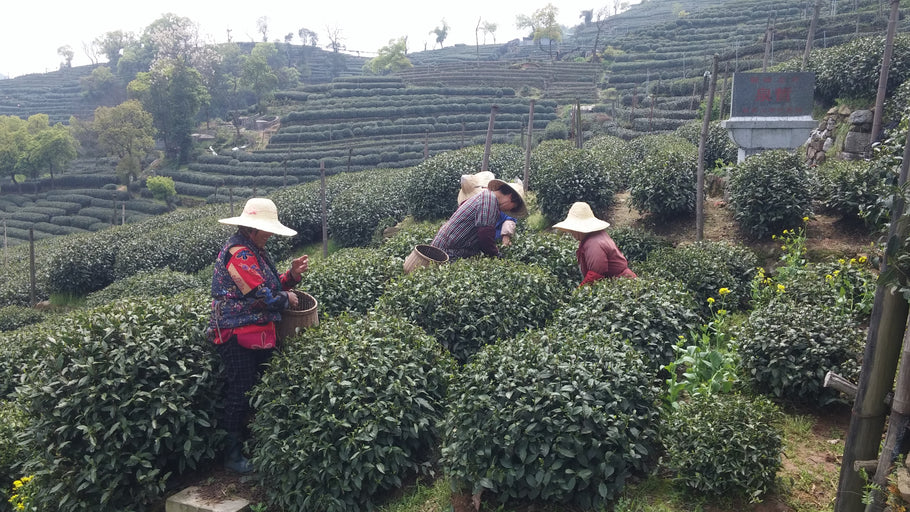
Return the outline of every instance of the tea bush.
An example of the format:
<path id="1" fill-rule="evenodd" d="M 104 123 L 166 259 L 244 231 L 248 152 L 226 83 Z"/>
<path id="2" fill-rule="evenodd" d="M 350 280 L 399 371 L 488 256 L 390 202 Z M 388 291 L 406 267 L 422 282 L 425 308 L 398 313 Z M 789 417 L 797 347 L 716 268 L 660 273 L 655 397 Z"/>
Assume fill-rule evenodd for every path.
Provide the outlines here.
<path id="1" fill-rule="evenodd" d="M 317 259 L 313 261 L 308 271 L 302 275 L 302 280 L 297 288 L 313 296 L 318 302 L 320 314 L 332 316 L 345 312 L 363 313 L 372 308 L 384 291 L 387 284 L 392 278 L 403 273 L 402 261 L 388 256 L 384 253 L 375 249 L 357 248 L 346 248 L 334 252 L 325 259 Z"/>
<path id="2" fill-rule="evenodd" d="M 12 305 L 0 308 L 0 331 L 10 331 L 39 322 L 44 319 L 44 314 L 36 309 L 22 306 Z"/>
<path id="3" fill-rule="evenodd" d="M 832 309 L 817 305 L 785 300 L 775 300 L 753 311 L 737 333 L 740 355 L 747 378 L 759 392 L 799 403 L 824 405 L 839 398 L 837 391 L 823 386 L 825 374 L 830 370 L 852 380 L 857 375 L 864 338 L 861 331 L 849 316 Z"/>
<path id="4" fill-rule="evenodd" d="M 626 141 L 613 135 L 599 135 L 585 142 L 584 147 L 590 158 L 600 161 L 606 170 L 609 181 L 617 191 L 626 190 L 629 185 L 629 169 L 627 164 L 630 160 L 630 150 Z"/>
<path id="5" fill-rule="evenodd" d="M 23 375 L 22 387 L 17 388 L 30 422 L 21 439 L 37 456 L 26 463 L 23 474 L 36 474 L 53 487 L 42 487 L 34 497 L 39 510 L 78 511 L 102 508 L 108 510 L 133 509 L 161 497 L 170 478 L 213 458 L 219 440 L 215 422 L 220 384 L 217 376 L 220 371 L 219 360 L 203 333 L 208 316 L 208 301 L 198 295 L 184 294 L 150 301 L 120 301 L 101 308 L 76 312 L 55 322 L 53 335 L 42 338 L 49 356 L 38 359 Z"/>
<path id="6" fill-rule="evenodd" d="M 777 471 L 781 468 L 782 434 L 779 427 L 781 415 L 776 406 L 763 396 L 751 397 L 735 394 L 705 394 L 691 397 L 688 401 L 681 401 L 679 407 L 667 411 L 660 430 L 665 452 L 662 463 L 672 474 L 676 482 L 697 491 L 715 496 L 736 495 L 760 500 L 774 485 Z"/>
<path id="7" fill-rule="evenodd" d="M 577 289 L 566 303 L 554 314 L 551 325 L 568 333 L 608 332 L 629 340 L 632 346 L 641 351 L 646 361 L 655 371 L 675 358 L 674 346 L 680 337 L 697 328 L 700 322 L 695 304 L 689 292 L 679 282 L 642 276 L 636 279 L 619 278 L 602 280 Z"/>
<path id="8" fill-rule="evenodd" d="M 388 218 L 401 221 L 407 213 L 408 208 L 404 198 L 404 191 L 399 185 L 410 169 L 382 169 L 377 171 L 364 171 L 359 173 L 362 179 L 339 192 L 333 200 L 331 208 L 328 213 L 328 223 L 330 236 L 340 245 L 346 247 L 361 247 L 371 244 L 374 233 L 381 222 Z"/>
<path id="9" fill-rule="evenodd" d="M 706 140 L 704 158 L 704 168 L 707 170 L 728 164 L 735 164 L 738 159 L 738 147 L 730 137 L 727 129 L 721 126 L 721 121 L 710 121 Z M 676 128 L 675 134 L 691 143 L 698 149 L 701 137 L 702 121 L 694 121 Z"/>
<path id="10" fill-rule="evenodd" d="M 429 474 L 436 459 L 448 383 L 455 364 L 440 346 L 421 329 L 398 318 L 370 314 L 358 317 L 344 315 L 308 330 L 305 342 L 292 341 L 272 361 L 260 384 L 254 389 L 252 399 L 258 411 L 252 424 L 254 447 L 252 461 L 261 479 L 269 484 L 265 489 L 270 503 L 285 510 L 342 512 L 374 509 L 378 494 L 400 487 L 409 476 Z"/>
<path id="11" fill-rule="evenodd" d="M 7 332 L 0 332 L 0 400 L 12 399 L 15 389 L 22 377 L 37 360 L 46 357 L 47 352 L 44 340 L 48 337 L 53 335 L 54 327 L 46 322 L 42 322 L 21 327 L 15 330 Z"/>
<path id="12" fill-rule="evenodd" d="M 750 156 L 732 170 L 728 186 L 734 218 L 739 224 L 744 233 L 756 239 L 799 225 L 803 217 L 811 215 L 812 187 L 812 179 L 802 158 L 796 154 L 783 150 L 771 150 Z"/>
<path id="13" fill-rule="evenodd" d="M 890 194 L 885 185 L 890 173 L 881 174 L 881 166 L 872 166 L 868 161 L 852 161 L 834 159 L 826 161 L 817 167 L 817 171 L 819 186 L 819 199 L 826 208 L 848 219 L 860 219 L 865 206 L 875 203 L 876 199 Z M 870 221 L 879 215 L 868 217 Z"/>
<path id="14" fill-rule="evenodd" d="M 707 299 L 711 297 L 717 297 L 720 288 L 726 288 L 731 291 L 724 299 L 724 307 L 733 310 L 744 309 L 749 303 L 752 281 L 757 263 L 757 257 L 753 251 L 747 247 L 723 242 L 703 241 L 672 248 L 660 249 L 651 253 L 648 260 L 635 267 L 643 274 L 652 274 L 680 281 L 690 290 L 703 317 L 710 315 Z"/>
<path id="15" fill-rule="evenodd" d="M 417 223 L 411 223 L 399 228 L 395 234 L 383 240 L 379 248 L 383 252 L 388 256 L 400 259 L 402 263 L 412 251 L 416 245 L 430 245 L 441 225 L 438 221 L 426 221 Z"/>
<path id="16" fill-rule="evenodd" d="M 635 262 L 641 262 L 646 261 L 649 255 L 653 252 L 659 249 L 672 247 L 672 243 L 668 240 L 648 230 L 629 226 L 612 229 L 609 232 L 611 237 L 616 243 L 618 247 L 631 265 Z"/>
<path id="17" fill-rule="evenodd" d="M 414 167 L 402 184 L 406 202 L 410 207 L 410 213 L 418 221 L 448 218 L 457 208 L 457 198 L 460 187 L 460 177 L 465 174 L 475 174 L 482 169 L 484 146 L 472 146 L 458 150 L 445 152 L 434 156 Z M 521 174 L 524 167 L 524 154 L 520 147 L 496 144 L 491 146 L 488 168 L 498 178 L 508 182 Z"/>
<path id="18" fill-rule="evenodd" d="M 443 467 L 455 486 L 464 487 L 472 494 L 483 492 L 499 502 L 530 500 L 574 504 L 587 508 L 598 508 L 617 497 L 630 476 L 647 470 L 656 449 L 656 391 L 640 354 L 606 332 L 593 332 L 580 336 L 558 329 L 527 332 L 507 342 L 487 346 L 457 375 L 451 387 L 442 452 Z"/>
<path id="19" fill-rule="evenodd" d="M 632 206 L 641 212 L 649 213 L 659 220 L 694 214 L 695 210 L 696 191 L 697 147 L 677 136 L 669 135 L 647 135 L 630 142 L 632 157 L 630 185 L 630 197 Z"/>
<path id="20" fill-rule="evenodd" d="M 612 206 L 615 188 L 610 179 L 615 164 L 600 158 L 596 158 L 587 150 L 577 149 L 563 141 L 547 141 L 540 144 L 532 153 L 529 187 L 535 191 L 538 206 L 542 214 L 549 220 L 553 222 L 564 219 L 573 202 L 582 201 L 587 202 L 595 212 L 603 212 Z"/>
<path id="21" fill-rule="evenodd" d="M 867 225 L 875 227 L 884 232 L 891 221 L 892 207 L 899 177 L 910 118 L 904 118 L 898 127 L 888 133 L 880 145 L 873 146 L 873 154 L 869 172 L 872 188 L 883 192 L 874 198 L 870 197 L 860 208 L 860 215 Z"/>
<path id="22" fill-rule="evenodd" d="M 90 292 L 102 289 L 115 280 L 114 267 L 117 251 L 121 242 L 128 237 L 130 226 L 120 226 L 99 232 L 67 236 L 62 238 L 55 244 L 49 247 L 48 256 L 48 264 L 39 271 L 43 273 L 40 278 L 49 292 L 83 296 Z"/>
<path id="23" fill-rule="evenodd" d="M 812 51 L 807 71 L 816 73 L 816 97 L 828 104 L 833 104 L 836 98 L 874 98 L 876 94 L 877 80 L 869 80 L 870 76 L 875 77 L 879 75 L 885 44 L 885 37 L 880 35 L 856 38 L 844 44 Z M 902 83 L 910 77 L 910 34 L 899 34 L 894 39 L 894 45 L 886 90 L 888 97 Z"/>
<path id="24" fill-rule="evenodd" d="M 155 271 L 143 271 L 113 283 L 105 288 L 87 295 L 84 304 L 89 307 L 101 306 L 121 298 L 132 297 L 138 299 L 161 296 L 168 296 L 187 290 L 195 290 L 201 292 L 204 296 L 209 294 L 211 281 L 206 281 L 196 275 L 164 269 Z"/>
<path id="25" fill-rule="evenodd" d="M 555 233 L 528 231 L 522 231 L 517 234 L 510 246 L 502 249 L 505 258 L 528 264 L 536 265 L 551 272 L 566 289 L 570 290 L 578 285 L 581 280 L 580 272 L 575 254 L 578 242 L 569 236 L 561 233 Z"/>
<path id="26" fill-rule="evenodd" d="M 18 468 L 19 464 L 30 457 L 22 445 L 17 442 L 17 436 L 25 429 L 27 424 L 26 417 L 15 402 L 0 399 L 0 510 L 11 510 L 6 502 L 7 493 L 12 487 L 13 482 L 23 475 Z"/>
<path id="27" fill-rule="evenodd" d="M 507 339 L 524 330 L 541 326 L 548 320 L 562 299 L 564 290 L 553 275 L 540 267 L 507 260 L 483 258 L 468 258 L 441 266 L 421 268 L 389 283 L 377 306 L 381 312 L 402 316 L 423 328 L 452 353 L 459 362 L 466 362 L 483 346 L 499 339 Z"/>
<path id="28" fill-rule="evenodd" d="M 279 215 L 279 220 L 285 225 L 297 231 L 297 235 L 291 238 L 290 242 L 294 245 L 305 245 L 322 239 L 322 195 L 320 179 L 305 184 L 282 188 L 274 193 L 271 198 L 276 205 Z M 325 180 L 325 195 L 326 209 L 330 209 L 335 196 L 355 183 L 359 180 L 359 173 L 328 174 Z"/>

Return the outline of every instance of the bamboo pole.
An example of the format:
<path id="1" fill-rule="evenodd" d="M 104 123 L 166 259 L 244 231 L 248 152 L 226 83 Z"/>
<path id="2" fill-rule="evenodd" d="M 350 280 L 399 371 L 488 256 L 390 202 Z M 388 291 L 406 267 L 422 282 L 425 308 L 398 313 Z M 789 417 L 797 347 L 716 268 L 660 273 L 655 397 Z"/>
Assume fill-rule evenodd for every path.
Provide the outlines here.
<path id="1" fill-rule="evenodd" d="M 323 258 L 327 258 L 328 254 L 327 215 L 326 188 L 325 175 L 325 165 L 323 159 L 320 163 L 320 195 L 322 224 L 322 248 Z"/>
<path id="2" fill-rule="evenodd" d="M 805 71 L 808 63 L 808 59 L 813 45 L 820 9 L 820 0 L 815 0 L 814 13 L 810 23 L 806 44 L 801 65 L 800 71 Z"/>
<path id="3" fill-rule="evenodd" d="M 533 120 L 534 116 L 535 100 L 531 98 L 529 110 L 528 123 L 527 144 L 525 150 L 525 157 L 523 181 L 523 189 L 528 192 L 529 189 L 529 171 L 530 167 L 531 151 L 533 144 Z"/>
<path id="4" fill-rule="evenodd" d="M 889 286 L 879 285 L 876 290 L 858 386 L 846 439 L 835 503 L 834 512 L 859 512 L 864 510 L 863 497 L 864 480 L 854 468 L 854 462 L 878 458 L 878 450 L 881 440 L 887 412 L 885 401 L 893 383 L 910 305 L 901 295 L 893 292 Z M 899 221 L 904 217 L 905 202 L 901 194 L 897 193 L 894 198 L 885 257 L 881 265 L 881 274 L 886 274 L 889 266 L 887 256 L 895 254 L 898 243 L 906 237 L 908 228 Z M 907 181 L 910 165 L 910 132 L 905 146 L 898 186 L 901 191 Z"/>
<path id="5" fill-rule="evenodd" d="M 899 13 L 899 0 L 891 0 L 891 9 L 887 31 L 885 46 L 883 54 L 882 62 L 874 111 L 871 138 L 872 143 L 879 141 L 881 137 L 883 110 L 884 102 L 887 89 L 887 84 L 891 59 L 893 52 L 894 40 Z"/>
<path id="6" fill-rule="evenodd" d="M 494 124 L 495 118 L 499 108 L 495 103 L 491 108 L 489 121 L 484 150 L 481 171 L 488 171 L 489 159 L 491 149 Z"/>
<path id="7" fill-rule="evenodd" d="M 705 196 L 704 192 L 705 178 L 704 179 L 706 141 L 713 109 L 713 103 L 716 87 L 718 67 L 718 55 L 714 54 L 709 89 L 706 108 L 703 119 L 698 149 L 697 180 L 696 189 L 696 241 L 702 241 L 704 236 L 704 208 Z"/>

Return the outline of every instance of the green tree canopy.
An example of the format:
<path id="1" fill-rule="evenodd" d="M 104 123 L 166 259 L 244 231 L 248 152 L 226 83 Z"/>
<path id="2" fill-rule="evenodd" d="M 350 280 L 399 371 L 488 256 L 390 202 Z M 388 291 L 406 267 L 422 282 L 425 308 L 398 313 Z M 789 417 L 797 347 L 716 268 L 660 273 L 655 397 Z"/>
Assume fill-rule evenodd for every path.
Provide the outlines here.
<path id="1" fill-rule="evenodd" d="M 435 34 L 436 38 L 436 42 L 441 49 L 443 46 L 443 42 L 447 37 L 450 27 L 444 18 L 441 21 L 441 25 L 434 28 L 429 34 Z"/>
<path id="2" fill-rule="evenodd" d="M 77 143 L 65 126 L 60 123 L 49 127 L 46 114 L 39 114 L 29 118 L 28 124 L 31 136 L 26 145 L 25 151 L 20 154 L 17 164 L 18 169 L 27 174 L 33 179 L 39 178 L 43 171 L 49 171 L 53 187 L 54 171 L 62 171 L 66 165 L 77 157 Z"/>
<path id="3" fill-rule="evenodd" d="M 541 40 L 547 39 L 549 52 L 552 59 L 552 46 L 554 42 L 558 42 L 562 40 L 562 29 L 557 20 L 559 9 L 549 3 L 544 7 L 537 10 L 530 16 L 521 14 L 516 17 L 516 27 L 520 29 L 525 28 L 530 29 L 534 41 L 539 44 Z"/>
<path id="4" fill-rule="evenodd" d="M 390 40 L 388 45 L 379 49 L 377 56 L 369 61 L 365 66 L 371 72 L 375 74 L 387 74 L 399 70 L 413 67 L 413 65 L 406 55 L 407 51 L 407 36 L 394 40 Z"/>
<path id="5" fill-rule="evenodd" d="M 156 132 L 152 115 L 145 111 L 138 100 L 130 100 L 114 107 L 99 107 L 95 110 L 93 128 L 97 132 L 99 145 L 110 155 L 119 157 L 118 169 L 122 172 L 122 176 L 127 184 L 136 177 L 141 169 L 140 162 L 154 146 L 154 136 Z"/>

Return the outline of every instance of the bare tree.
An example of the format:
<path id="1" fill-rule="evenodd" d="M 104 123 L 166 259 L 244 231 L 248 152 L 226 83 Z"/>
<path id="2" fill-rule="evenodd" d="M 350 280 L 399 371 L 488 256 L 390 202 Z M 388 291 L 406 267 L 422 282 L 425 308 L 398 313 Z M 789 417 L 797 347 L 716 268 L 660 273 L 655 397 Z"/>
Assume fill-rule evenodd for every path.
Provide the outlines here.
<path id="1" fill-rule="evenodd" d="M 89 59 L 92 65 L 97 64 L 98 60 L 99 50 L 96 41 L 88 42 L 86 41 L 82 41 L 82 48 L 84 53 Z"/>
<path id="2" fill-rule="evenodd" d="M 318 34 L 307 28 L 303 27 L 298 30 L 298 35 L 300 38 L 303 45 L 318 46 Z"/>
<path id="3" fill-rule="evenodd" d="M 345 49 L 344 40 L 340 27 L 331 27 L 327 26 L 326 29 L 329 41 L 329 44 L 325 47 L 331 49 L 335 53 Z"/>
<path id="4" fill-rule="evenodd" d="M 495 33 L 499 26 L 495 23 L 487 21 L 483 21 L 481 25 L 481 30 L 484 35 L 484 44 L 486 44 L 486 37 L 489 33 L 492 37 L 493 44 L 496 44 L 496 40 Z"/>
<path id="5" fill-rule="evenodd" d="M 72 67 L 72 60 L 74 57 L 74 51 L 70 45 L 65 45 L 57 48 L 57 54 L 65 60 L 61 64 L 60 68 L 68 68 Z"/>
<path id="6" fill-rule="evenodd" d="M 257 30 L 262 36 L 262 42 L 268 42 L 269 18 L 266 16 L 262 16 L 257 19 Z"/>

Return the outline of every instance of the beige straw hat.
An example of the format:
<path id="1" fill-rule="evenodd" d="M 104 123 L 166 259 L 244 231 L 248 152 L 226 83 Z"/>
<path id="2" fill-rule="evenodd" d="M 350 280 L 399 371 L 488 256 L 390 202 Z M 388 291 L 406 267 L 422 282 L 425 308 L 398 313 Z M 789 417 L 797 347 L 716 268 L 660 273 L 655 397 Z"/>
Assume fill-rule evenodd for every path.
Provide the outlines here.
<path id="1" fill-rule="evenodd" d="M 482 171 L 475 174 L 466 174 L 461 176 L 460 183 L 461 188 L 458 195 L 458 203 L 460 206 L 463 202 L 472 197 L 487 187 L 488 183 L 496 177 L 492 172 L 486 171 Z"/>
<path id="2" fill-rule="evenodd" d="M 606 229 L 611 224 L 595 217 L 590 206 L 585 202 L 575 202 L 570 208 L 567 216 L 565 220 L 553 225 L 553 228 L 565 231 L 572 231 L 582 233 L 590 233 Z"/>
<path id="3" fill-rule="evenodd" d="M 524 200 L 525 196 L 522 183 L 519 181 L 515 181 L 507 183 L 498 179 L 491 179 L 487 186 L 491 191 L 495 191 L 503 187 L 509 188 L 517 193 L 521 200 L 519 205 L 511 211 L 507 211 L 506 213 L 514 217 L 526 217 L 528 213 L 526 204 Z"/>
<path id="4" fill-rule="evenodd" d="M 221 224 L 243 226 L 283 236 L 293 236 L 297 234 L 295 230 L 283 225 L 278 219 L 277 208 L 272 200 L 265 198 L 250 198 L 247 202 L 240 216 L 222 219 L 218 219 Z"/>

